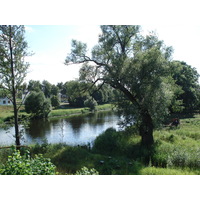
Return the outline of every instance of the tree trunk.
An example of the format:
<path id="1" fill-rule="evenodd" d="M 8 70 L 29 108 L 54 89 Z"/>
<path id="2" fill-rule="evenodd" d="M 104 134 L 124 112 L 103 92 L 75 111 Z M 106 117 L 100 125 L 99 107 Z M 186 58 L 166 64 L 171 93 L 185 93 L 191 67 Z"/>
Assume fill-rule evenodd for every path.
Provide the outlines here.
<path id="1" fill-rule="evenodd" d="M 11 67 L 11 74 L 12 90 L 12 96 L 13 102 L 12 100 L 14 110 L 14 114 L 15 130 L 15 136 L 17 149 L 21 148 L 17 146 L 20 146 L 20 137 L 19 132 L 18 117 L 18 113 L 16 100 L 16 96 L 15 81 L 14 67 L 13 58 L 12 41 L 12 29 L 10 25 L 9 45 L 10 49 L 10 53 Z"/>
<path id="2" fill-rule="evenodd" d="M 150 146 L 154 143 L 153 134 L 153 122 L 151 117 L 148 111 L 146 110 L 142 110 L 141 113 L 141 117 L 142 119 L 139 129 L 140 134 L 142 138 L 141 144 L 146 147 L 152 147 Z"/>

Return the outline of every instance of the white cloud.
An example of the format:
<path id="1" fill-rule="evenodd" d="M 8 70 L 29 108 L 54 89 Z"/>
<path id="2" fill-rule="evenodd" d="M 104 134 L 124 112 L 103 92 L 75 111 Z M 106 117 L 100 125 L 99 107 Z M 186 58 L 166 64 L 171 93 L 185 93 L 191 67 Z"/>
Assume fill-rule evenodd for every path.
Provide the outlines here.
<path id="1" fill-rule="evenodd" d="M 32 27 L 25 25 L 25 30 L 28 32 L 33 32 L 34 30 Z"/>

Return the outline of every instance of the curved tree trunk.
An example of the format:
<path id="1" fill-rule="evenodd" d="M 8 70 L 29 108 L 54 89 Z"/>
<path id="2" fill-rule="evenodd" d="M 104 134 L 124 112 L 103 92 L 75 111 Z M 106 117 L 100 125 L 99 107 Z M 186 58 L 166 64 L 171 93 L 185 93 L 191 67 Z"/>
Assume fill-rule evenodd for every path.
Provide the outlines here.
<path id="1" fill-rule="evenodd" d="M 141 144 L 144 146 L 148 147 L 152 147 L 150 146 L 154 143 L 153 134 L 153 122 L 151 117 L 148 111 L 146 110 L 142 110 L 141 113 L 141 117 L 142 119 L 139 129 L 140 134 L 142 138 Z"/>

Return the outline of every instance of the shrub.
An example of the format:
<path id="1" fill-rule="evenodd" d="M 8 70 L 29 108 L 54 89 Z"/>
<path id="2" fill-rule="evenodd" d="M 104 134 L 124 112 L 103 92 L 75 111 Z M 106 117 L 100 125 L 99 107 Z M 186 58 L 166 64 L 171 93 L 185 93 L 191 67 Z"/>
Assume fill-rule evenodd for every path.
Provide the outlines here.
<path id="1" fill-rule="evenodd" d="M 84 101 L 84 106 L 89 108 L 91 111 L 95 110 L 97 105 L 98 105 L 96 101 L 96 100 L 91 97 L 87 99 Z"/>
<path id="2" fill-rule="evenodd" d="M 60 102 L 58 97 L 54 95 L 54 96 L 51 97 L 51 105 L 54 107 L 59 107 L 60 106 Z"/>
<path id="3" fill-rule="evenodd" d="M 20 151 L 16 150 L 15 149 L 12 155 L 13 156 L 8 156 L 8 161 L 4 164 L 0 170 L 0 174 L 3 175 L 54 175 L 55 173 L 55 165 L 52 164 L 49 158 L 45 158 L 41 155 L 43 154 L 36 155 L 35 158 L 31 158 L 30 155 L 30 154 L 27 150 L 27 153 L 23 156 L 20 155 Z"/>
<path id="4" fill-rule="evenodd" d="M 80 168 L 82 169 L 78 171 L 74 174 L 77 175 L 99 175 L 99 172 L 93 168 L 89 169 L 86 167 L 82 167 L 84 168 Z"/>
<path id="5" fill-rule="evenodd" d="M 118 135 L 116 134 L 119 134 L 115 129 L 111 128 L 109 128 L 102 134 L 97 137 L 94 142 L 93 149 L 96 152 L 106 154 L 113 154 L 118 148 Z"/>
<path id="6" fill-rule="evenodd" d="M 39 91 L 41 92 L 33 92 L 26 98 L 25 103 L 25 110 L 27 113 L 31 113 L 34 117 L 47 117 L 51 110 L 51 103 L 49 99 L 46 99 L 43 93 L 43 92 Z"/>

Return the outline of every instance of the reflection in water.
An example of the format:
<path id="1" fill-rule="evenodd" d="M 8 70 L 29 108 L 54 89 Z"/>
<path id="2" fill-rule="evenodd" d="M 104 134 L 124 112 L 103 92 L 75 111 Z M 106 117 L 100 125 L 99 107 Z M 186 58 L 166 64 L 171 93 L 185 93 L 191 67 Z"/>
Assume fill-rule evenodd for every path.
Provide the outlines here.
<path id="1" fill-rule="evenodd" d="M 30 124 L 30 128 L 25 131 L 24 137 L 25 141 L 24 144 L 29 144 L 39 142 L 37 143 L 42 143 L 46 138 L 49 143 L 65 143 L 71 145 L 84 145 L 93 142 L 97 136 L 107 129 L 107 128 L 112 127 L 118 129 L 118 125 L 119 117 L 116 113 L 110 111 L 108 112 L 91 113 L 87 115 L 78 116 L 74 116 L 69 118 L 54 118 L 41 120 L 33 120 Z M 6 134 L 4 130 L 0 129 L 0 145 L 7 144 L 5 145 L 11 144 L 15 142 L 5 135 Z M 11 127 L 10 131 L 14 136 L 14 129 Z"/>

